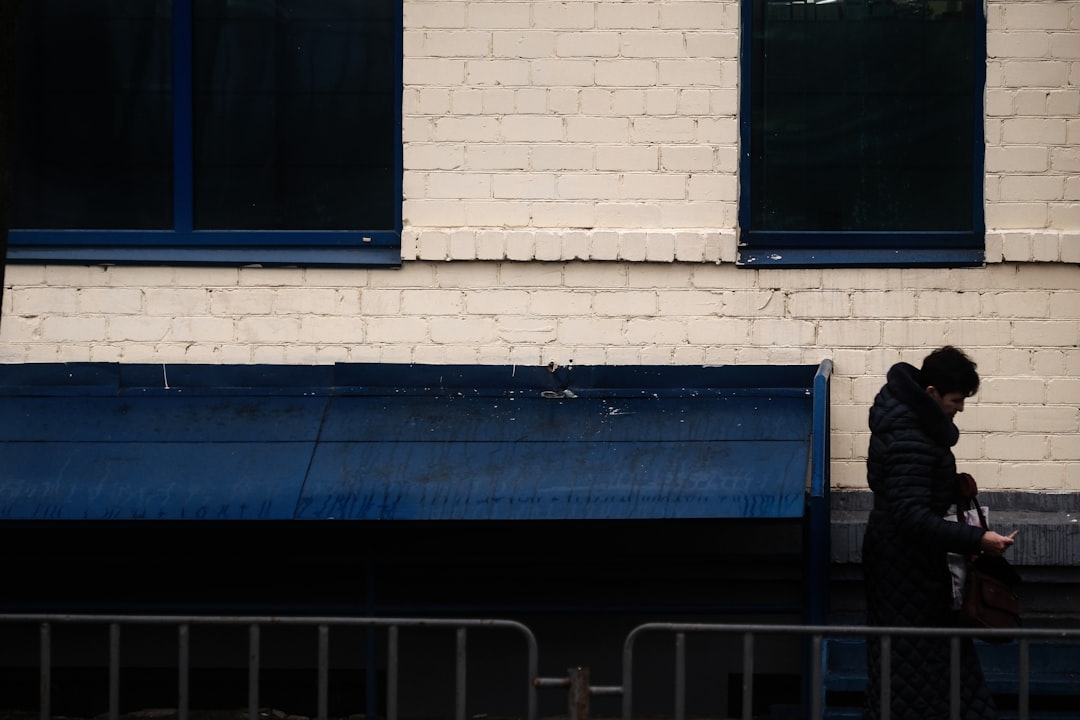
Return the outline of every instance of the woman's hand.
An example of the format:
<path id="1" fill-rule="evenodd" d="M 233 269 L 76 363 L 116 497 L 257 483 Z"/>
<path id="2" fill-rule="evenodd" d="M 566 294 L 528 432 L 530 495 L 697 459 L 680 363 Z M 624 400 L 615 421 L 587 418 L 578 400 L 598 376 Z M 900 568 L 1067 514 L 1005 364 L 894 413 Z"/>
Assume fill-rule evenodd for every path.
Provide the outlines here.
<path id="1" fill-rule="evenodd" d="M 1006 549 L 1014 544 L 1014 539 L 1018 531 L 1015 531 L 1008 536 L 1001 535 L 993 531 L 986 531 L 981 538 L 980 546 L 981 550 L 986 554 L 998 556 L 1003 555 Z"/>

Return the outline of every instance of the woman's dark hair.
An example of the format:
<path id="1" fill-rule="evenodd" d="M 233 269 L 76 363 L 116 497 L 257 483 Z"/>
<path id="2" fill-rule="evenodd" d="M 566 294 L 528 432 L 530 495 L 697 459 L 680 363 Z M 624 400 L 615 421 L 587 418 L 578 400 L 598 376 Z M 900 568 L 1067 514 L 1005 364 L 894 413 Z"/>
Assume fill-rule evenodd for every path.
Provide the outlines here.
<path id="1" fill-rule="evenodd" d="M 968 397 L 974 395 L 979 386 L 980 380 L 975 363 L 961 350 L 952 346 L 945 346 L 925 356 L 920 371 L 920 380 L 923 387 L 933 386 L 942 394 L 959 392 Z"/>

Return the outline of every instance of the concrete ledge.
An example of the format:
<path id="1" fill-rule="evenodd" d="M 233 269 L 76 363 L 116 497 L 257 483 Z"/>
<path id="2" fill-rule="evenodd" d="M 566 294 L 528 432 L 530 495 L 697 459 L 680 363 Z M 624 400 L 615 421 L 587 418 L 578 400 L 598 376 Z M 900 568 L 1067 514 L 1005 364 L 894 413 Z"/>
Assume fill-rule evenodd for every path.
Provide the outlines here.
<path id="1" fill-rule="evenodd" d="M 401 237 L 401 255 L 403 260 L 442 261 L 545 261 L 554 262 L 585 261 L 715 263 L 734 263 L 737 256 L 737 232 L 733 229 L 692 228 L 676 229 L 564 229 L 518 228 L 511 229 L 474 227 L 446 228 L 409 227 L 403 231 Z"/>
<path id="2" fill-rule="evenodd" d="M 1019 530 L 1018 542 L 1012 550 L 1011 561 L 1019 566 L 1038 567 L 1062 566 L 1067 567 L 1080 567 L 1080 493 L 1038 493 L 1009 491 L 1005 492 L 984 492 L 979 495 L 981 503 L 989 507 L 991 527 L 1005 531 Z M 843 564 L 861 564 L 861 544 L 873 495 L 867 490 L 831 493 L 831 562 Z"/>

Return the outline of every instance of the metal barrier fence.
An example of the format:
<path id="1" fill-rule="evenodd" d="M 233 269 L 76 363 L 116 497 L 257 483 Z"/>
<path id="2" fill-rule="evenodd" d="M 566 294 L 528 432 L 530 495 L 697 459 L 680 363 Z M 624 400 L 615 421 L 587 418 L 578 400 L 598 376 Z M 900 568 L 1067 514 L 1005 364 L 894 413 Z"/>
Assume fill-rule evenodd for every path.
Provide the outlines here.
<path id="1" fill-rule="evenodd" d="M 179 616 L 83 615 L 44 614 L 40 615 L 0 615 L 0 625 L 15 623 L 40 625 L 39 706 L 41 720 L 49 720 L 51 716 L 52 629 L 54 625 L 88 624 L 109 626 L 108 676 L 109 691 L 109 720 L 119 717 L 120 643 L 121 626 L 142 625 L 176 626 L 178 630 L 178 720 L 188 720 L 190 692 L 190 628 L 197 625 L 248 626 L 248 719 L 258 719 L 261 627 L 297 626 L 314 628 L 318 636 L 317 667 L 317 717 L 321 720 L 328 718 L 329 642 L 331 628 L 385 628 L 387 632 L 386 720 L 398 720 L 399 629 L 403 627 L 449 628 L 455 629 L 455 720 L 466 720 L 467 631 L 480 628 L 509 630 L 520 634 L 525 641 L 527 676 L 522 678 L 522 689 L 526 697 L 527 720 L 537 720 L 536 679 L 538 672 L 538 651 L 534 633 L 523 624 L 511 620 L 488 619 L 392 618 L 242 616 Z"/>
<path id="2" fill-rule="evenodd" d="M 1034 628 L 1009 631 L 948 628 L 920 628 L 819 625 L 648 623 L 633 628 L 625 638 L 622 655 L 622 684 L 617 686 L 590 686 L 588 667 L 570 668 L 566 677 L 546 678 L 538 676 L 539 654 L 536 638 L 528 627 L 515 621 L 495 619 L 300 617 L 252 616 L 38 615 L 0 615 L 0 626 L 16 623 L 39 625 L 40 719 L 51 719 L 52 627 L 75 624 L 107 625 L 109 632 L 108 673 L 109 719 L 117 720 L 120 703 L 120 635 L 122 626 L 145 625 L 176 626 L 178 634 L 178 719 L 189 720 L 190 628 L 197 625 L 247 626 L 248 719 L 259 718 L 260 632 L 264 626 L 297 626 L 314 628 L 318 635 L 317 672 L 318 719 L 326 720 L 329 670 L 329 638 L 331 628 L 384 628 L 387 632 L 386 659 L 386 720 L 398 720 L 399 629 L 403 627 L 452 628 L 455 632 L 454 720 L 466 719 L 467 631 L 482 628 L 513 631 L 524 639 L 527 671 L 520 684 L 526 707 L 526 720 L 537 720 L 537 690 L 541 688 L 566 688 L 569 720 L 589 720 L 589 698 L 598 695 L 622 695 L 622 720 L 633 720 L 633 678 L 636 642 L 648 633 L 669 633 L 673 636 L 674 696 L 673 720 L 686 720 L 686 637 L 693 634 L 730 635 L 742 638 L 742 719 L 753 720 L 755 641 L 759 636 L 786 636 L 810 641 L 807 676 L 809 720 L 822 720 L 824 709 L 823 644 L 826 638 L 881 637 L 882 719 L 889 720 L 889 653 L 892 638 L 906 636 L 948 637 L 951 641 L 950 694 L 951 719 L 960 718 L 960 638 L 1016 640 L 1018 719 L 1030 720 L 1030 643 L 1051 640 L 1080 641 L 1080 628 Z M 1080 686 L 1072 691 L 1080 699 Z"/>
<path id="3" fill-rule="evenodd" d="M 755 638 L 760 635 L 784 635 L 807 638 L 811 641 L 808 703 L 810 720 L 822 720 L 824 711 L 823 642 L 826 637 L 881 637 L 881 695 L 880 718 L 890 720 L 890 650 L 892 638 L 901 636 L 946 637 L 951 638 L 950 669 L 950 720 L 960 720 L 960 640 L 965 637 L 1017 641 L 1018 665 L 1017 680 L 1018 720 L 1030 720 L 1030 645 L 1033 640 L 1080 640 L 1080 629 L 1049 629 L 987 630 L 952 628 L 779 625 L 750 624 L 736 625 L 679 623 L 648 623 L 636 627 L 625 639 L 623 655 L 622 720 L 633 720 L 633 695 L 630 680 L 633 675 L 634 647 L 638 638 L 647 632 L 668 632 L 674 635 L 675 695 L 674 720 L 685 720 L 686 669 L 685 656 L 686 635 L 698 633 L 742 635 L 743 641 L 743 668 L 742 720 L 752 720 Z M 1080 687 L 1073 687 L 1073 692 L 1080 700 Z M 603 694 L 611 691 L 607 688 L 602 688 Z"/>

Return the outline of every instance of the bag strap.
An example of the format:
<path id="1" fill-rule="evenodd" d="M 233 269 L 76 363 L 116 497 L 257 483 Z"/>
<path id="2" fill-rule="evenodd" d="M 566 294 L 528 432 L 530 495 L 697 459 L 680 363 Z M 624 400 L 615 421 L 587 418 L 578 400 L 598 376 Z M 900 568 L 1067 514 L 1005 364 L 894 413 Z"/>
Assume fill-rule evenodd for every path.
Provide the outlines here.
<path id="1" fill-rule="evenodd" d="M 979 503 L 976 495 L 972 495 L 969 499 L 969 510 L 972 506 L 976 511 L 979 518 L 981 527 L 985 530 L 989 530 L 987 522 L 980 503 Z M 964 523 L 963 512 L 960 507 L 959 502 L 956 506 L 956 514 L 958 522 L 962 524 Z"/>

